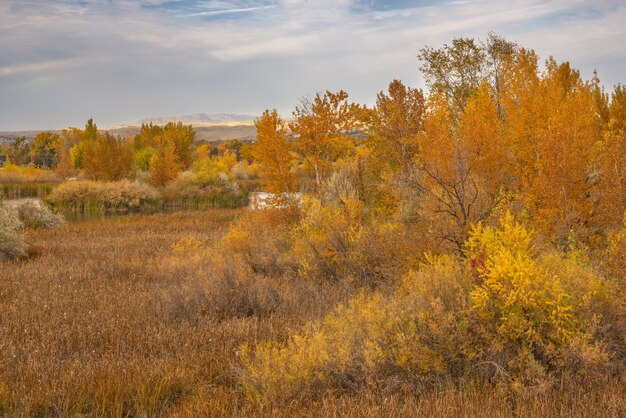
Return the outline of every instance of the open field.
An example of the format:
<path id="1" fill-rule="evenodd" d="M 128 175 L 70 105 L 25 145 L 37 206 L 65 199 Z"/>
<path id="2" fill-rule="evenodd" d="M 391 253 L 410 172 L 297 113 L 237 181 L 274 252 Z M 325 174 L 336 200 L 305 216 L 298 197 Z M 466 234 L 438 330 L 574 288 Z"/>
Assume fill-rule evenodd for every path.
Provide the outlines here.
<path id="1" fill-rule="evenodd" d="M 308 321 L 316 320 L 355 291 L 338 285 L 285 282 L 283 277 L 255 283 L 241 275 L 254 274 L 239 267 L 226 265 L 190 251 L 188 242 L 209 246 L 217 241 L 243 212 L 232 210 L 211 211 L 125 217 L 86 222 L 48 230 L 28 231 L 27 239 L 39 255 L 26 261 L 0 263 L 0 415 L 13 416 L 238 416 L 490 416 L 622 416 L 626 415 L 625 384 L 617 379 L 599 386 L 578 385 L 516 394 L 507 389 L 468 383 L 463 387 L 444 382 L 434 387 L 425 387 L 423 393 L 400 391 L 380 392 L 365 388 L 352 394 L 329 393 L 320 398 L 302 397 L 288 404 L 277 401 L 249 402 L 236 382 L 239 371 L 237 353 L 242 344 L 265 340 L 284 341 Z M 241 295 L 228 295 L 234 291 L 244 293 L 253 288 L 245 306 L 240 304 Z M 243 280 L 244 288 L 229 284 L 228 276 L 236 282 Z M 177 256 L 183 247 L 185 257 Z"/>
<path id="2" fill-rule="evenodd" d="M 83 413 L 111 416 L 131 415 L 148 416 L 160 415 L 197 393 L 204 393 L 208 400 L 213 392 L 230 391 L 233 385 L 231 368 L 237 350 L 242 343 L 267 338 L 284 339 L 289 329 L 302 324 L 293 315 L 281 314 L 269 317 L 240 317 L 220 318 L 212 313 L 203 298 L 202 280 L 188 281 L 190 277 L 200 277 L 201 271 L 190 275 L 184 273 L 185 266 L 173 266 L 163 263 L 172 253 L 171 246 L 181 239 L 192 236 L 210 244 L 227 230 L 229 222 L 238 215 L 238 211 L 214 210 L 143 217 L 127 217 L 75 224 L 51 230 L 30 231 L 28 241 L 41 251 L 40 257 L 28 261 L 0 264 L 0 415 L 20 415 L 44 416 Z M 310 312 L 305 317 L 316 316 Z"/>

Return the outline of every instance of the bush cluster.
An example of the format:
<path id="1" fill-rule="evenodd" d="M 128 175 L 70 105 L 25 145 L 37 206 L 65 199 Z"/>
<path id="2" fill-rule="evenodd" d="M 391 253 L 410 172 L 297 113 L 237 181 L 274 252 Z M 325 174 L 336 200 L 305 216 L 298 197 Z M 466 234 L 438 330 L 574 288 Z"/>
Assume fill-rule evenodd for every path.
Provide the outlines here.
<path id="1" fill-rule="evenodd" d="M 609 348 L 619 345 L 619 333 L 602 333 L 602 329 L 621 326 L 619 288 L 614 281 L 601 277 L 582 259 L 571 254 L 536 249 L 533 233 L 506 215 L 498 228 L 479 225 L 474 228 L 466 245 L 467 257 L 431 256 L 423 266 L 406 274 L 402 284 L 391 294 L 360 294 L 327 316 L 318 324 L 294 336 L 285 344 L 270 342 L 242 348 L 242 387 L 254 399 L 287 399 L 304 394 L 318 394 L 337 390 L 352 391 L 366 386 L 389 389 L 400 385 L 412 388 L 441 379 L 452 379 L 459 382 L 469 378 L 489 381 L 502 380 L 516 387 L 537 387 L 549 385 L 555 378 L 567 375 L 590 379 L 599 376 L 607 365 L 617 360 L 616 353 Z"/>
<path id="2" fill-rule="evenodd" d="M 131 180 L 122 180 L 114 182 L 107 182 L 85 181 L 69 181 L 61 184 L 56 188 L 52 192 L 48 199 L 54 206 L 77 209 L 92 207 L 100 208 L 103 210 L 117 210 L 124 211 L 140 209 L 144 205 L 150 204 L 160 197 L 157 190 L 148 185 L 130 181 Z"/>
<path id="3" fill-rule="evenodd" d="M 65 223 L 64 217 L 62 215 L 54 213 L 51 209 L 44 205 L 41 205 L 30 201 L 22 204 L 17 207 L 17 212 L 20 219 L 27 228 L 50 228 L 61 225 Z"/>

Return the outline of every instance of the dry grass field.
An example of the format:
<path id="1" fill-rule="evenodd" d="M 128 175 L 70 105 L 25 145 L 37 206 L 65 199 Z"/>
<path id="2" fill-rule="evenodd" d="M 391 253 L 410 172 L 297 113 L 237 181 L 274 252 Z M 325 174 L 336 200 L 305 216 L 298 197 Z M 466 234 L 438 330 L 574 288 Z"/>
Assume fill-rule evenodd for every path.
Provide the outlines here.
<path id="1" fill-rule="evenodd" d="M 541 391 L 514 392 L 504 387 L 445 383 L 410 392 L 366 389 L 351 393 L 330 393 L 317 398 L 302 397 L 290 402 L 270 401 L 255 403 L 247 399 L 238 385 L 238 351 L 243 344 L 266 340 L 283 341 L 309 321 L 316 320 L 356 291 L 338 284 L 307 284 L 281 278 L 264 277 L 216 257 L 210 257 L 192 248 L 209 247 L 228 231 L 229 225 L 242 214 L 239 210 L 214 210 L 210 211 L 112 218 L 62 226 L 54 229 L 28 231 L 27 239 L 37 256 L 26 261 L 0 262 L 0 416 L 161 416 L 182 417 L 205 416 L 502 416 L 626 416 L 626 384 L 614 379 L 600 386 L 586 387 L 585 382 Z"/>

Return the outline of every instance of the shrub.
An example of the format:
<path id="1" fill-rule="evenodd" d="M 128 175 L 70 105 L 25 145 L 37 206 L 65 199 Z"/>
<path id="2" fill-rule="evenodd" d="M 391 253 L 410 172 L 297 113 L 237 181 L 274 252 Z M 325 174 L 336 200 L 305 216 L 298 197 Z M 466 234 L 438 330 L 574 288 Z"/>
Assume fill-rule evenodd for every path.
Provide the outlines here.
<path id="1" fill-rule="evenodd" d="M 347 196 L 341 203 L 323 205 L 319 200 L 311 197 L 304 199 L 301 221 L 293 228 L 294 245 L 291 257 L 298 262 L 302 275 L 317 279 L 336 281 L 345 281 L 361 286 L 377 285 L 402 277 L 415 255 L 407 246 L 405 238 L 406 229 L 390 220 L 383 220 L 370 215 L 361 201 Z"/>
<path id="2" fill-rule="evenodd" d="M 50 228 L 64 224 L 65 221 L 62 215 L 56 214 L 46 206 L 45 206 L 29 201 L 17 207 L 18 216 L 27 228 Z"/>
<path id="3" fill-rule="evenodd" d="M 225 173 L 219 173 L 209 181 L 205 181 L 206 179 L 191 172 L 184 172 L 175 179 L 166 185 L 162 190 L 164 196 L 170 198 L 196 198 L 222 196 L 230 195 L 235 196 L 240 195 L 240 190 L 237 183 L 229 180 Z"/>
<path id="4" fill-rule="evenodd" d="M 58 182 L 59 178 L 57 174 L 50 170 L 38 168 L 31 166 L 22 166 L 6 162 L 4 167 L 0 168 L 0 183 L 51 183 Z"/>
<path id="5" fill-rule="evenodd" d="M 158 192 L 150 186 L 126 180 L 108 183 L 89 181 L 70 181 L 63 183 L 54 189 L 48 199 L 53 205 L 78 210 L 90 207 L 98 208 L 104 211 L 124 211 L 140 209 L 143 205 L 150 204 L 159 197 Z"/>
<path id="6" fill-rule="evenodd" d="M 594 358 L 588 358 L 590 368 L 594 362 L 606 363 L 608 357 L 594 341 L 593 336 L 598 321 L 597 308 L 610 299 L 613 291 L 611 286 L 578 260 L 567 255 L 555 253 L 539 254 L 532 244 L 533 234 L 512 219 L 512 215 L 505 215 L 501 221 L 500 229 L 478 225 L 474 227 L 466 246 L 471 274 L 475 277 L 476 284 L 471 294 L 471 314 L 477 331 L 483 338 L 483 345 L 475 347 L 474 355 L 498 362 L 502 367 L 510 369 L 513 375 L 529 377 L 530 370 L 539 378 L 549 372 L 567 368 L 565 354 L 576 346 L 578 350 L 596 354 Z"/>
<path id="7" fill-rule="evenodd" d="M 458 276 L 458 267 L 448 260 L 407 280 L 402 290 L 392 297 L 385 297 L 378 293 L 368 297 L 362 292 L 345 305 L 341 305 L 318 324 L 291 338 L 286 344 L 262 343 L 253 348 L 244 346 L 240 353 L 243 369 L 241 381 L 246 394 L 253 399 L 288 399 L 297 396 L 320 395 L 328 391 L 354 391 L 364 386 L 397 390 L 400 385 L 410 388 L 462 369 L 458 366 L 462 339 L 461 307 L 454 304 L 466 300 L 464 289 L 453 280 Z M 415 279 L 424 281 L 424 286 L 412 287 Z M 440 301 L 439 296 L 446 296 L 446 302 Z"/>
<path id="8" fill-rule="evenodd" d="M 267 209 L 259 211 L 250 211 L 245 213 L 236 223 L 232 224 L 227 234 L 226 233 L 214 251 L 226 254 L 238 254 L 241 258 L 255 273 L 278 276 L 295 267 L 288 253 L 292 245 L 289 230 L 290 225 L 296 218 L 296 214 L 293 208 L 284 208 L 282 209 Z"/>
<path id="9" fill-rule="evenodd" d="M 194 316 L 193 312 L 204 314 L 219 318 L 227 318 L 253 316 L 267 316 L 274 312 L 282 303 L 281 293 L 276 285 L 268 278 L 254 273 L 248 264 L 243 261 L 239 255 L 223 254 L 215 252 L 194 237 L 188 237 L 177 242 L 172 248 L 171 256 L 163 258 L 159 266 L 159 275 L 178 282 L 176 289 L 171 292 L 174 297 L 178 291 L 186 297 L 172 298 L 179 301 L 178 313 L 187 317 Z"/>
<path id="10" fill-rule="evenodd" d="M 27 247 L 22 234 L 24 225 L 23 225 L 14 209 L 3 205 L 0 202 L 0 259 L 12 259 L 22 257 L 26 254 Z"/>
<path id="11" fill-rule="evenodd" d="M 340 306 L 318 324 L 294 336 L 286 344 L 262 343 L 254 347 L 243 347 L 241 354 L 242 372 L 241 381 L 246 393 L 253 399 L 285 399 L 329 391 L 357 389 L 364 386 L 388 388 L 426 382 L 444 377 L 460 383 L 469 377 L 487 380 L 503 377 L 515 387 L 547 387 L 555 376 L 571 375 L 587 379 L 601 375 L 611 359 L 606 347 L 618 345 L 608 340 L 601 329 L 614 326 L 609 335 L 618 335 L 619 319 L 602 315 L 612 310 L 615 288 L 576 257 L 560 253 L 539 254 L 532 245 L 533 234 L 506 215 L 498 228 L 475 226 L 465 247 L 470 258 L 433 257 L 419 270 L 408 274 L 398 289 L 390 296 L 360 294 L 344 306 Z"/>

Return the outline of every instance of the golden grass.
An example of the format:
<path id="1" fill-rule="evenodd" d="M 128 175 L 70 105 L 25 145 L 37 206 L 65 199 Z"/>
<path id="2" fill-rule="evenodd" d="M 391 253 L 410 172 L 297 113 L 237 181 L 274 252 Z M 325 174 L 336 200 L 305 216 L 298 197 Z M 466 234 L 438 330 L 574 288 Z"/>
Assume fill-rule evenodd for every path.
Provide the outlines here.
<path id="1" fill-rule="evenodd" d="M 242 344 L 268 340 L 283 341 L 309 321 L 318 319 L 353 291 L 336 285 L 298 283 L 287 276 L 268 279 L 268 288 L 281 292 L 271 309 L 233 310 L 227 315 L 216 314 L 206 293 L 221 276 L 213 271 L 222 268 L 201 257 L 176 257 L 172 249 L 179 242 L 197 240 L 207 248 L 228 231 L 229 224 L 243 212 L 232 210 L 207 211 L 114 218 L 61 226 L 51 230 L 32 230 L 27 233 L 27 242 L 42 249 L 38 258 L 16 262 L 0 262 L 0 416 L 166 416 L 177 417 L 212 416 L 500 416 L 625 416 L 624 382 L 611 382 L 602 387 L 588 388 L 582 385 L 562 390 L 558 387 L 539 394 L 514 395 L 498 388 L 441 386 L 422 394 L 364 392 L 353 394 L 329 394 L 318 399 L 301 398 L 287 404 L 278 402 L 255 404 L 246 400 L 237 384 L 237 353 Z M 252 274 L 242 267 L 221 274 L 239 275 Z"/>

